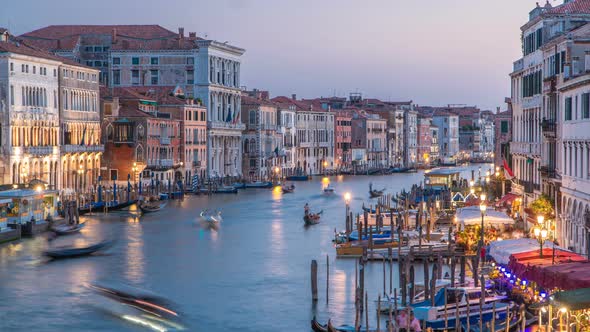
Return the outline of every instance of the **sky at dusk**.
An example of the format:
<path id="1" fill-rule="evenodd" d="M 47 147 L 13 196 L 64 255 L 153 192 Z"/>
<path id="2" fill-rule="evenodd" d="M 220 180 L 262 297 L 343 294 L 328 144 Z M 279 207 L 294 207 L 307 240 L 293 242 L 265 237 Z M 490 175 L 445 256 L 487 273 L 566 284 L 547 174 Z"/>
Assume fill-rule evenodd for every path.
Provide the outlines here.
<path id="1" fill-rule="evenodd" d="M 242 67 L 242 84 L 248 87 L 270 90 L 272 96 L 296 94 L 305 98 L 331 95 L 348 96 L 349 92 L 362 92 L 364 97 L 374 97 L 386 100 L 411 100 L 421 105 L 469 104 L 486 109 L 504 108 L 504 97 L 510 94 L 509 74 L 512 68 L 512 62 L 521 56 L 519 27 L 527 21 L 529 11 L 535 7 L 535 0 L 331 0 L 144 0 L 140 1 L 114 0 L 89 1 L 71 0 L 4 0 L 0 18 L 0 26 L 8 27 L 13 34 L 20 34 L 52 24 L 159 24 L 175 32 L 182 25 L 186 33 L 196 31 L 198 36 L 224 41 L 246 49 Z M 562 0 L 555 0 L 552 5 L 562 4 Z"/>

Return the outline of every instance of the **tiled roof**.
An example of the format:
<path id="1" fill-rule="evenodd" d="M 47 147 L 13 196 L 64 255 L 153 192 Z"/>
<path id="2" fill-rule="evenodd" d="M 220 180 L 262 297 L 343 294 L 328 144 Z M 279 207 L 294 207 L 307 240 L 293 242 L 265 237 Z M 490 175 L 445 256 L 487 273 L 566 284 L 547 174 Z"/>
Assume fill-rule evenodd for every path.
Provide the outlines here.
<path id="1" fill-rule="evenodd" d="M 547 13 L 554 14 L 590 14 L 590 0 L 574 0 L 564 4 L 555 7 L 548 10 Z"/>
<path id="2" fill-rule="evenodd" d="M 35 57 L 47 59 L 61 62 L 65 64 L 96 70 L 96 69 L 89 67 L 67 58 L 61 57 L 29 44 L 28 42 L 18 40 L 12 37 L 6 42 L 0 42 L 0 52 L 5 52 L 18 54 Z"/>
<path id="3" fill-rule="evenodd" d="M 124 117 L 155 117 L 152 115 L 147 113 L 140 110 L 132 106 L 122 105 L 119 109 L 119 118 Z"/>
<path id="4" fill-rule="evenodd" d="M 106 34 L 111 35 L 115 29 L 116 31 L 117 35 L 135 38 L 143 38 L 147 39 L 154 38 L 169 37 L 172 35 L 176 35 L 176 33 L 164 28 L 159 25 L 52 25 L 32 31 L 22 35 L 24 37 L 36 37 L 50 39 L 59 39 L 72 36 L 96 34 Z"/>
<path id="5" fill-rule="evenodd" d="M 295 106 L 297 112 L 298 111 L 307 111 L 309 110 L 309 106 L 297 100 L 293 100 L 292 98 L 284 96 L 278 96 L 273 98 L 272 97 L 271 101 L 277 104 L 281 107 L 288 108 L 286 107 L 292 106 L 290 105 Z"/>
<path id="6" fill-rule="evenodd" d="M 60 50 L 72 50 L 79 44 L 91 45 L 96 44 L 100 45 L 105 44 L 105 36 L 109 42 L 112 50 L 148 50 L 171 49 L 192 49 L 196 48 L 195 41 L 201 38 L 192 39 L 187 37 L 179 38 L 178 33 L 169 30 L 157 25 L 53 25 L 24 34 L 21 37 L 41 48 L 53 51 Z M 113 35 L 116 35 L 116 39 L 112 40 Z"/>
<path id="7" fill-rule="evenodd" d="M 255 98 L 244 95 L 242 95 L 241 98 L 241 104 L 244 105 L 250 105 L 263 106 L 276 107 L 279 106 L 275 103 L 269 100 Z"/>

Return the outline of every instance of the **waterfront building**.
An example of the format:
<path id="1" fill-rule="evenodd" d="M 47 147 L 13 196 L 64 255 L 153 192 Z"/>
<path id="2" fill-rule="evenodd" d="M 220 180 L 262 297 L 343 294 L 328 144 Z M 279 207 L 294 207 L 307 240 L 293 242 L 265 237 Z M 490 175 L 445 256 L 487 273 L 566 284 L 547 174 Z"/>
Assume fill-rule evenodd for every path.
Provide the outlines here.
<path id="1" fill-rule="evenodd" d="M 59 91 L 58 95 L 59 105 L 60 139 L 61 188 L 69 192 L 89 192 L 96 184 L 100 173 L 101 159 L 104 148 L 100 141 L 101 134 L 100 123 L 99 94 L 99 71 L 92 68 L 65 63 L 60 66 L 59 79 Z"/>
<path id="2" fill-rule="evenodd" d="M 357 170 L 362 169 L 378 169 L 388 167 L 386 146 L 387 136 L 387 124 L 386 120 L 381 118 L 376 114 L 372 114 L 362 111 L 358 111 L 353 114 L 352 119 L 352 147 L 358 151 L 365 150 L 365 157 L 357 159 Z"/>
<path id="3" fill-rule="evenodd" d="M 281 176 L 287 176 L 295 174 L 296 163 L 297 159 L 297 141 L 296 118 L 296 113 L 295 106 L 291 105 L 286 105 L 284 108 L 280 103 L 276 103 L 278 111 L 279 127 L 278 133 L 282 136 L 283 143 L 282 144 L 283 148 L 281 155 L 283 159 L 281 163 Z"/>
<path id="4" fill-rule="evenodd" d="M 420 114 L 418 115 L 417 138 L 417 166 L 422 167 L 429 167 L 432 161 L 436 161 L 438 159 L 433 159 L 433 156 L 431 156 L 433 143 L 432 130 L 431 131 L 432 123 L 432 118 L 426 115 Z M 438 149 L 435 150 L 438 152 Z"/>
<path id="5" fill-rule="evenodd" d="M 180 168 L 183 172 L 184 182 L 187 187 L 193 185 L 193 178 L 196 174 L 198 183 L 201 183 L 207 176 L 207 110 L 205 106 L 191 97 L 187 96 L 180 86 L 176 86 L 175 88 L 165 87 L 155 90 L 148 90 L 148 97 L 151 91 L 158 91 L 156 97 L 159 107 L 161 113 L 170 113 L 172 118 L 180 121 L 180 131 L 181 135 L 180 140 Z"/>
<path id="6" fill-rule="evenodd" d="M 430 157 L 429 159 L 430 165 L 437 165 L 439 160 L 440 160 L 440 153 L 439 151 L 440 147 L 438 139 L 439 135 L 438 131 L 439 131 L 437 126 L 431 123 L 430 128 L 430 136 L 431 140 L 430 149 Z"/>
<path id="7" fill-rule="evenodd" d="M 389 113 L 388 126 L 388 158 L 390 166 L 398 167 L 402 167 L 406 166 L 404 156 L 405 152 L 405 137 L 404 133 L 405 123 L 404 110 L 400 109 L 396 109 Z"/>
<path id="8" fill-rule="evenodd" d="M 441 110 L 435 110 L 433 114 L 433 122 L 438 128 L 439 156 L 440 159 L 444 161 L 456 160 L 459 152 L 459 132 L 458 127 L 459 121 L 459 117 L 456 115 L 447 111 Z"/>
<path id="9" fill-rule="evenodd" d="M 512 137 L 512 111 L 510 98 L 506 98 L 507 107 L 506 111 L 496 113 L 494 117 L 494 127 L 495 133 L 494 137 L 495 141 L 494 149 L 494 164 L 498 166 L 503 164 L 503 160 L 506 160 L 509 164 L 511 163 L 510 152 L 510 144 Z"/>
<path id="10" fill-rule="evenodd" d="M 275 167 L 282 169 L 283 136 L 279 134 L 277 121 L 278 115 L 277 105 L 273 103 L 269 100 L 267 91 L 244 91 L 241 100 L 242 117 L 246 126 L 242 139 L 243 143 L 243 169 L 242 174 L 247 178 L 251 180 L 272 179 Z"/>
<path id="11" fill-rule="evenodd" d="M 149 97 L 131 89 L 118 88 L 110 96 L 105 92 L 101 101 L 103 116 L 102 127 L 105 150 L 103 161 L 104 166 L 102 174 L 102 180 L 126 182 L 128 177 L 131 181 L 142 181 L 144 185 L 152 184 L 152 178 L 155 184 L 167 186 L 176 184 L 183 179 L 183 172 L 181 156 L 181 121 L 174 119 L 170 113 L 160 112 L 156 98 Z"/>
<path id="12" fill-rule="evenodd" d="M 404 162 L 405 166 L 410 168 L 414 168 L 417 161 L 418 131 L 417 129 L 418 123 L 417 117 L 418 113 L 413 110 L 405 110 L 404 113 Z"/>
<path id="13" fill-rule="evenodd" d="M 554 40 L 575 31 L 590 20 L 590 3 L 586 0 L 573 0 L 554 7 L 548 3 L 542 7 L 538 5 L 529 14 L 529 20 L 521 28 L 523 51 L 522 57 L 513 63 L 513 70 L 510 75 L 511 83 L 513 115 L 513 135 L 510 149 L 515 177 L 512 187 L 513 192 L 523 196 L 523 206 L 527 207 L 544 192 L 557 198 L 556 189 L 560 185 L 549 177 L 552 173 L 544 170 L 552 170 L 559 154 L 558 140 L 551 137 L 556 123 L 546 122 L 547 136 L 543 132 L 543 117 L 550 121 L 557 118 L 557 105 L 565 100 L 559 98 L 555 90 L 558 83 L 556 77 L 565 75 L 566 69 L 570 75 L 574 61 L 583 66 L 580 55 L 565 52 L 565 42 L 558 46 Z M 530 215 L 525 208 L 522 214 L 527 222 L 534 223 L 536 216 Z M 577 104 L 574 96 L 572 103 L 574 113 Z M 542 179 L 542 173 L 547 175 L 547 181 Z M 547 184 L 546 189 L 541 187 L 542 182 Z"/>
<path id="14" fill-rule="evenodd" d="M 8 31 L 1 29 L 0 34 L 0 105 L 3 111 L 0 116 L 0 131 L 2 142 L 0 177 L 3 183 L 23 184 L 36 180 L 44 181 L 50 189 L 62 189 L 62 177 L 65 177 L 65 187 L 82 189 L 80 179 L 84 179 L 88 186 L 93 180 L 93 175 L 100 165 L 97 159 L 102 149 L 95 138 L 100 134 L 96 127 L 97 115 L 96 111 L 98 94 L 97 88 L 98 72 L 69 60 L 41 50 L 11 36 Z M 64 140 L 64 151 L 72 164 L 66 162 L 65 166 L 75 165 L 75 169 L 68 169 L 62 176 L 60 140 Z M 64 114 L 62 125 L 64 137 L 60 137 L 60 113 Z M 79 172 L 80 166 L 89 171 L 85 176 Z M 81 175 L 74 180 L 74 174 L 69 171 Z M 90 154 L 82 156 L 86 151 Z M 71 111 L 79 112 L 74 115 Z"/>
<path id="15" fill-rule="evenodd" d="M 351 146 L 352 140 L 352 111 L 348 110 L 339 110 L 335 112 L 335 131 L 334 129 L 335 137 L 335 168 L 342 171 L 351 169 L 352 165 L 352 150 Z"/>
<path id="16" fill-rule="evenodd" d="M 207 107 L 208 135 L 208 177 L 241 177 L 241 133 L 244 128 L 240 118 L 240 58 L 244 50 L 229 44 L 201 38 L 191 31 L 187 38 L 182 27 L 176 33 L 157 25 L 61 25 L 42 28 L 20 36 L 41 48 L 66 56 L 76 61 L 91 64 L 102 70 L 101 81 L 111 87 L 150 86 L 179 86 L 184 90 L 187 97 L 193 97 Z"/>
<path id="17" fill-rule="evenodd" d="M 315 102 L 311 103 L 283 96 L 279 96 L 271 99 L 271 101 L 278 104 L 283 108 L 294 109 L 296 112 L 295 124 L 297 132 L 297 154 L 296 171 L 314 175 L 325 174 L 326 172 L 334 169 L 334 129 L 335 113 L 324 110 L 319 106 L 314 107 Z"/>
<path id="18" fill-rule="evenodd" d="M 488 110 L 480 112 L 479 126 L 480 130 L 480 146 L 479 151 L 482 156 L 485 160 L 492 160 L 495 147 L 495 139 L 494 120 L 495 114 Z"/>
<path id="19" fill-rule="evenodd" d="M 195 96 L 201 99 L 208 108 L 208 163 L 209 177 L 242 177 L 242 131 L 246 129 L 241 119 L 241 92 L 240 88 L 241 76 L 240 71 L 241 65 L 240 58 L 245 50 L 232 45 L 211 40 L 200 40 L 196 42 L 199 49 L 196 63 L 197 67 L 195 86 Z"/>

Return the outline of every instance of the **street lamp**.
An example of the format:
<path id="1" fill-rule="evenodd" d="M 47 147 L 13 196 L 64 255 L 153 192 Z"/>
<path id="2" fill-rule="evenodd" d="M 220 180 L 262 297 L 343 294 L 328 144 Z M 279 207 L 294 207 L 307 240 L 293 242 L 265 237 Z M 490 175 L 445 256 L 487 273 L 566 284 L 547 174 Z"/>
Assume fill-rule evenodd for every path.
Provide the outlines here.
<path id="1" fill-rule="evenodd" d="M 352 226 L 352 219 L 349 218 L 350 212 L 349 203 L 350 205 L 351 198 L 351 194 L 350 192 L 346 192 L 344 195 L 344 197 L 346 208 L 345 213 L 346 211 L 345 221 L 346 219 L 346 228 L 347 232 L 351 232 L 353 227 Z"/>
<path id="2" fill-rule="evenodd" d="M 470 180 L 469 185 L 471 187 L 473 187 L 475 183 L 474 180 Z"/>
<path id="3" fill-rule="evenodd" d="M 540 257 L 543 258 L 543 246 L 544 242 L 548 237 L 548 232 L 545 226 L 544 220 L 544 216 L 542 215 L 538 215 L 540 216 L 537 216 L 538 225 L 533 228 L 533 232 L 535 237 L 539 243 L 540 247 Z"/>

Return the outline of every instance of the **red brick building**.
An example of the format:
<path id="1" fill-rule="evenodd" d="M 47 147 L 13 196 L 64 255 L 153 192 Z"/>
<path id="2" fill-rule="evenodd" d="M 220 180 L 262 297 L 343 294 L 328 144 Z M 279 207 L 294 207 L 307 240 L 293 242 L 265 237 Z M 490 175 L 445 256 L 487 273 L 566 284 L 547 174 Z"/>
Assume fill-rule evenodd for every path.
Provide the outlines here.
<path id="1" fill-rule="evenodd" d="M 166 186 L 170 182 L 181 180 L 183 175 L 181 167 L 181 121 L 173 118 L 171 114 L 159 111 L 157 102 L 129 89 L 117 89 L 111 94 L 104 96 L 101 102 L 103 117 L 102 127 L 104 135 L 105 152 L 103 156 L 103 165 L 107 169 L 102 171 L 103 180 L 111 180 L 126 181 L 129 176 L 133 182 L 141 180 L 146 185 L 150 183 L 153 178 L 155 182 Z"/>
<path id="2" fill-rule="evenodd" d="M 352 120 L 352 112 L 343 110 L 337 110 L 335 113 L 335 129 L 334 133 L 335 137 L 335 155 L 334 160 L 336 169 L 341 170 L 349 170 L 352 166 L 352 126 L 351 128 Z"/>

